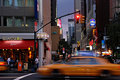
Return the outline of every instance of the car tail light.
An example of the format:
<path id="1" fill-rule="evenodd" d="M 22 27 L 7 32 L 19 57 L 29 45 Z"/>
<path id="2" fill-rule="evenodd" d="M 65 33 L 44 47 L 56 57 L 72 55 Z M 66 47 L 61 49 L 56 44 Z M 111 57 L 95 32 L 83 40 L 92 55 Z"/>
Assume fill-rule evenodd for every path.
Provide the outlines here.
<path id="1" fill-rule="evenodd" d="M 4 62 L 0 62 L 0 65 L 5 65 L 5 63 Z"/>

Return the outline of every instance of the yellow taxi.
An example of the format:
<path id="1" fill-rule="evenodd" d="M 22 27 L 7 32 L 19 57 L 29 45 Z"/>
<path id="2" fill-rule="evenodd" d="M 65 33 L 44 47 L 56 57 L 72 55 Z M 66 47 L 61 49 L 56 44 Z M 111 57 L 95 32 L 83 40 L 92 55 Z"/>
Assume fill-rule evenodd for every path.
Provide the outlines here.
<path id="1" fill-rule="evenodd" d="M 37 72 L 41 75 L 48 76 L 55 76 L 59 75 L 70 76 L 90 76 L 94 77 L 92 76 L 96 77 L 98 76 L 99 77 L 106 77 L 115 76 L 119 76 L 120 74 L 120 65 L 116 64 L 113 64 L 108 61 L 106 61 L 108 60 L 103 58 L 97 57 L 83 56 L 85 57 L 73 57 L 68 60 L 64 63 L 60 64 L 54 64 L 43 66 L 38 68 Z"/>
<path id="2" fill-rule="evenodd" d="M 2 57 L 0 57 L 0 72 L 3 71 L 7 71 L 8 70 L 8 66 L 7 61 L 6 63 Z"/>

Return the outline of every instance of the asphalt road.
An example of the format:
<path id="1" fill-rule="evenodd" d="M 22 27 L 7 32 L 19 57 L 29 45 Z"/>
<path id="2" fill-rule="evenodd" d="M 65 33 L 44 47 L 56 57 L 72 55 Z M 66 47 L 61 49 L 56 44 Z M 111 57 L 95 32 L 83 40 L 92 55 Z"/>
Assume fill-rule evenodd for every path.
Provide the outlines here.
<path id="1" fill-rule="evenodd" d="M 104 80 L 102 79 L 96 79 L 92 77 L 90 78 L 84 78 L 86 77 L 79 78 L 75 78 L 77 77 L 71 78 L 67 76 L 63 78 L 65 79 L 61 78 L 57 78 L 53 79 L 48 77 L 44 78 L 44 77 L 36 73 L 0 73 L 0 80 Z M 109 79 L 107 80 L 120 80 L 120 77 L 113 77 Z"/>

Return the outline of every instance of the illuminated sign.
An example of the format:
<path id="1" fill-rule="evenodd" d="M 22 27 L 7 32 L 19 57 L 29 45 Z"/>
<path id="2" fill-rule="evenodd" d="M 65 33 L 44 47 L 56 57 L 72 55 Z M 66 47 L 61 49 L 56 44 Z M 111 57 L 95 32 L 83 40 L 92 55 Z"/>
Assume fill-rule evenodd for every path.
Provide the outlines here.
<path id="1" fill-rule="evenodd" d="M 19 37 L 2 37 L 2 40 L 23 40 L 23 38 Z"/>
<path id="2" fill-rule="evenodd" d="M 57 26 L 59 26 L 60 30 L 60 34 L 62 34 L 62 26 L 61 19 L 58 19 L 57 22 Z"/>
<path id="3" fill-rule="evenodd" d="M 96 23 L 95 19 L 90 19 L 90 26 L 95 26 L 96 24 Z"/>
<path id="4" fill-rule="evenodd" d="M 62 28 L 61 19 L 58 19 L 57 22 L 57 26 L 60 26 L 58 27 Z"/>
<path id="5" fill-rule="evenodd" d="M 105 40 L 102 40 L 101 44 L 102 42 L 102 48 L 105 48 Z"/>

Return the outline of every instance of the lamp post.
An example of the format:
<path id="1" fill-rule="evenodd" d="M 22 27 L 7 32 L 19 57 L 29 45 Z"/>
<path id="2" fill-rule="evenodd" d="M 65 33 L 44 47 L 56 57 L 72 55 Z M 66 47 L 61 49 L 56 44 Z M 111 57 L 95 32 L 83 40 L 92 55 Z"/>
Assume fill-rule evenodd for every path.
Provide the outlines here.
<path id="1" fill-rule="evenodd" d="M 44 49 L 44 41 L 42 39 L 38 39 L 38 47 L 39 59 L 38 57 L 39 61 L 39 66 L 42 66 L 43 57 Z M 42 25 L 43 21 L 43 0 L 38 0 L 39 6 L 39 19 L 38 17 L 39 21 L 38 24 L 39 22 L 39 28 L 41 28 L 43 24 Z M 41 33 L 43 32 L 43 29 L 40 29 L 39 31 L 39 29 L 35 32 L 38 33 L 36 32 Z"/>

